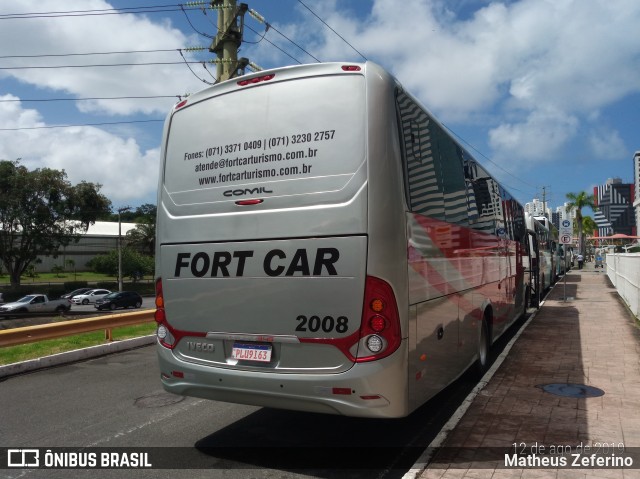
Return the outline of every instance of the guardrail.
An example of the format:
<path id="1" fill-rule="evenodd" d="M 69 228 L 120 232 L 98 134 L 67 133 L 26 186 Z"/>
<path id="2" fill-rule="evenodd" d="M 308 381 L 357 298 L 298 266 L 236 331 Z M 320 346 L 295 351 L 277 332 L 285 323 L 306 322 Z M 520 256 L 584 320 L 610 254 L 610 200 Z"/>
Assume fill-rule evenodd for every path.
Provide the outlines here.
<path id="1" fill-rule="evenodd" d="M 626 302 L 630 309 L 637 318 L 640 318 L 640 254 L 636 253 L 616 253 L 616 254 L 606 254 L 607 274 L 621 298 Z"/>
<path id="2" fill-rule="evenodd" d="M 112 341 L 112 328 L 153 322 L 155 310 L 147 310 L 83 319 L 17 328 L 0 331 L 0 347 L 10 346 L 34 342 L 101 330 L 105 330 L 105 340 Z"/>

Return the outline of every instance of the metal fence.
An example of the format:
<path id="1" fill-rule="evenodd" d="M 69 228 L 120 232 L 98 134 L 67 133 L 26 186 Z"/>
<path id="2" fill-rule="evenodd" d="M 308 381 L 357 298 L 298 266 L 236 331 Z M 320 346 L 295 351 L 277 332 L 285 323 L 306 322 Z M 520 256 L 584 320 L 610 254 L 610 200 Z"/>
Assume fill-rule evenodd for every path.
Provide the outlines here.
<path id="1" fill-rule="evenodd" d="M 620 296 L 626 303 L 636 317 L 640 318 L 640 253 L 621 253 L 617 254 L 606 254 L 607 274 Z"/>
<path id="2" fill-rule="evenodd" d="M 17 328 L 0 331 L 0 348 L 3 347 L 34 342 L 101 330 L 105 330 L 105 340 L 112 341 L 112 328 L 153 322 L 155 309 L 147 310 L 83 319 Z"/>

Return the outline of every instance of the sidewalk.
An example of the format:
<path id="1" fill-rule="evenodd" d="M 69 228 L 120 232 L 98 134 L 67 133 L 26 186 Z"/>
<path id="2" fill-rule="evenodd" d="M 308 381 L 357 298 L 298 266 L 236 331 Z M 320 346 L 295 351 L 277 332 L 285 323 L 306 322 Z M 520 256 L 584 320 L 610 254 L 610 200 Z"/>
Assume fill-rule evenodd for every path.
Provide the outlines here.
<path id="1" fill-rule="evenodd" d="M 625 307 L 602 269 L 594 269 L 593 263 L 588 263 L 583 270 L 573 269 L 566 277 L 567 301 L 564 301 L 564 280 L 559 281 L 538 313 L 522 333 L 502 364 L 477 396 L 419 478 L 423 479 L 496 478 L 640 478 L 640 329 L 635 318 Z M 634 462 L 631 467 L 593 468 L 594 460 L 624 460 Z M 561 457 L 571 466 L 576 457 L 571 454 L 579 454 L 579 467 L 557 467 Z M 505 466 L 506 456 L 519 462 Z M 599 392 L 586 387 L 598 388 L 604 395 L 596 396 Z M 543 386 L 552 384 L 549 391 L 543 390 Z M 540 467 L 546 460 L 550 467 Z"/>

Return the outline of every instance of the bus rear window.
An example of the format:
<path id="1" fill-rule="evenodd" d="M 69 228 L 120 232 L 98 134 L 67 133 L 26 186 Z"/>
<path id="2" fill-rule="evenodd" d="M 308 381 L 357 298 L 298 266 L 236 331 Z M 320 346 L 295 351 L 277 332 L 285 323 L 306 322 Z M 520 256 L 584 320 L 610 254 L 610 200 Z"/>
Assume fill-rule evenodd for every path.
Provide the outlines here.
<path id="1" fill-rule="evenodd" d="M 252 88 L 247 88 L 201 101 L 176 112 L 172 118 L 166 148 L 164 179 L 164 189 L 178 203 L 188 197 L 189 201 L 206 202 L 227 201 L 237 196 L 280 196 L 334 191 L 343 188 L 365 159 L 364 78 L 360 75 L 316 77 L 272 83 Z"/>

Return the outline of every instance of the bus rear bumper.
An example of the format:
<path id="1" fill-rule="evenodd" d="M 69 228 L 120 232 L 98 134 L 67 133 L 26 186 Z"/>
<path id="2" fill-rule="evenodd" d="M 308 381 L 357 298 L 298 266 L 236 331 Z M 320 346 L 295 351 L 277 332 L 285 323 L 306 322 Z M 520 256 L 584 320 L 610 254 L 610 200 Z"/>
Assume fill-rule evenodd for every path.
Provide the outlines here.
<path id="1" fill-rule="evenodd" d="M 242 371 L 218 367 L 211 367 L 187 362 L 178 358 L 168 348 L 157 345 L 162 384 L 166 391 L 176 394 L 226 402 L 284 409 L 359 417 L 385 418 L 402 417 L 410 414 L 406 378 L 406 353 L 404 343 L 392 356 L 374 362 L 354 364 L 348 371 L 330 374 L 306 373 L 297 374 L 255 371 Z"/>

